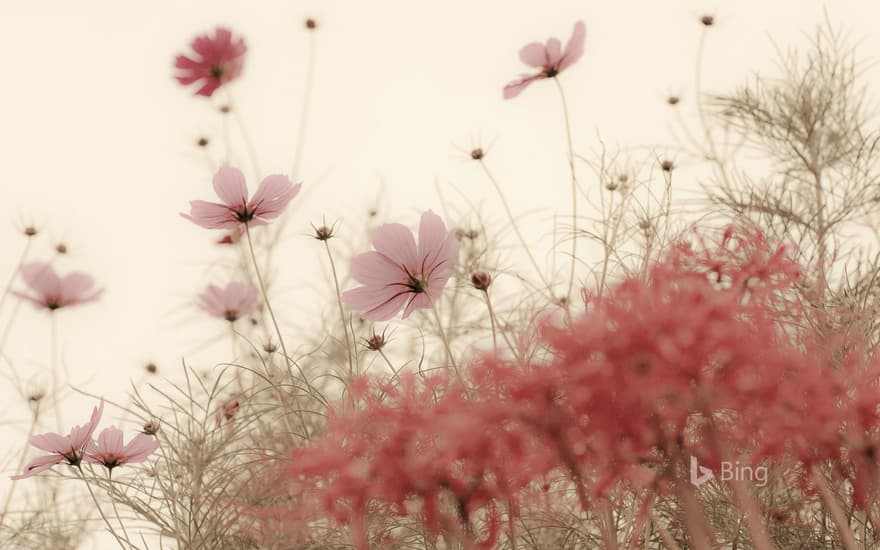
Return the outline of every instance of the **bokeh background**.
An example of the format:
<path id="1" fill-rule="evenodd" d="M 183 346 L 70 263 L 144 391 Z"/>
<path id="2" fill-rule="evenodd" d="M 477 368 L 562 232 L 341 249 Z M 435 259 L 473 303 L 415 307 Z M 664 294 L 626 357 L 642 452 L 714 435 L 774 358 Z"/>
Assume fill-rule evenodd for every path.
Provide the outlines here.
<path id="1" fill-rule="evenodd" d="M 584 59 L 561 76 L 568 96 L 576 151 L 589 156 L 600 148 L 650 151 L 672 156 L 681 167 L 674 192 L 683 201 L 695 197 L 705 175 L 696 160 L 675 152 L 677 121 L 665 99 L 670 93 L 683 98 L 677 108 L 688 125 L 695 117 L 694 77 L 701 14 L 716 16 L 705 46 L 703 73 L 704 91 L 729 91 L 755 73 L 774 74 L 774 47 L 806 46 L 810 33 L 827 18 L 857 43 L 869 86 L 880 83 L 874 57 L 880 46 L 875 29 L 880 4 L 863 0 L 618 1 L 598 2 L 552 0 L 525 2 L 448 0 L 440 3 L 389 1 L 187 1 L 119 2 L 114 0 L 0 2 L 0 51 L 3 59 L 0 92 L 0 276 L 10 275 L 25 243 L 21 230 L 32 223 L 40 230 L 30 257 L 48 259 L 61 241 L 69 248 L 57 267 L 89 271 L 107 291 L 100 303 L 60 313 L 61 356 L 76 386 L 122 401 L 131 381 L 142 381 L 149 361 L 170 377 L 184 359 L 203 368 L 228 359 L 225 327 L 194 308 L 194 295 L 208 282 L 222 280 L 210 266 L 219 253 L 211 241 L 218 236 L 179 218 L 192 198 L 212 199 L 211 170 L 195 141 L 208 136 L 214 153 L 221 152 L 221 121 L 216 102 L 196 97 L 172 80 L 172 60 L 195 35 L 223 23 L 244 36 L 249 48 L 244 75 L 230 90 L 256 146 L 261 171 L 290 173 L 297 144 L 309 54 L 315 55 L 315 75 L 298 179 L 305 183 L 276 258 L 275 306 L 288 330 L 317 329 L 316 296 L 324 258 L 308 235 L 310 222 L 338 221 L 341 235 L 360 231 L 365 211 L 378 204 L 384 219 L 412 224 L 423 209 L 443 210 L 437 189 L 459 202 L 464 196 L 497 221 L 504 219 L 493 189 L 462 151 L 482 145 L 516 212 L 522 215 L 532 241 L 546 248 L 551 214 L 567 212 L 568 181 L 564 135 L 557 93 L 551 83 L 538 82 L 513 101 L 502 101 L 501 88 L 524 69 L 516 54 L 523 44 L 555 35 L 566 41 L 576 20 L 584 19 L 588 32 Z M 44 314 L 8 303 L 0 314 L 0 328 L 16 312 L 0 369 L 8 369 L 8 360 L 37 387 L 45 382 L 49 353 L 49 321 Z M 0 448 L 5 456 L 22 445 L 28 409 L 7 385 L 0 408 L 6 429 Z M 86 398 L 72 394 L 63 405 L 79 419 Z M 581 184 L 589 188 L 595 177 L 581 164 Z M 237 141 L 235 161 L 245 161 L 245 146 Z M 308 16 L 319 24 L 312 33 L 303 26 Z"/>

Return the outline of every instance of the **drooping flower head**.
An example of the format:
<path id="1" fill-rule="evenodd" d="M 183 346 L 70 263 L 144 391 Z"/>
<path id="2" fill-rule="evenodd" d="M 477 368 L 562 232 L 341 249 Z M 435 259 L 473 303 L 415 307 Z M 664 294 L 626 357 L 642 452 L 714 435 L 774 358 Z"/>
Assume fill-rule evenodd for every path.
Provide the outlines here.
<path id="1" fill-rule="evenodd" d="M 448 231 L 442 219 L 430 210 L 421 215 L 418 246 L 410 229 L 401 224 L 395 223 L 381 225 L 373 235 L 374 250 L 356 256 L 352 262 L 352 275 L 362 286 L 345 292 L 342 297 L 346 305 L 352 309 L 365 311 L 362 316 L 366 320 L 381 321 L 391 319 L 404 307 L 403 318 L 408 317 L 416 308 L 430 308 L 432 303 L 438 299 L 452 274 L 452 269 L 458 256 L 459 244 L 453 231 Z"/>
<path id="2" fill-rule="evenodd" d="M 251 285 L 240 282 L 231 282 L 222 288 L 211 283 L 199 296 L 199 306 L 211 315 L 233 322 L 245 315 L 251 314 L 256 310 L 258 299 L 258 290 Z"/>
<path id="3" fill-rule="evenodd" d="M 86 445 L 85 457 L 88 462 L 102 465 L 111 470 L 116 467 L 126 464 L 142 462 L 159 447 L 159 443 L 154 437 L 140 433 L 134 436 L 128 444 L 124 444 L 123 433 L 119 428 L 111 426 L 103 430 L 99 435 L 96 443 L 90 439 Z"/>
<path id="4" fill-rule="evenodd" d="M 534 81 L 547 78 L 553 78 L 580 59 L 583 53 L 586 33 L 585 26 L 581 20 L 575 24 L 573 32 L 563 51 L 560 41 L 554 37 L 547 40 L 546 45 L 536 42 L 528 44 L 520 50 L 519 55 L 523 63 L 541 70 L 533 74 L 524 74 L 504 87 L 504 99 L 510 99 L 515 97 Z"/>
<path id="5" fill-rule="evenodd" d="M 20 271 L 22 277 L 33 293 L 27 293 L 12 291 L 18 297 L 32 302 L 37 308 L 53 311 L 63 307 L 69 307 L 95 301 L 103 293 L 103 289 L 94 289 L 95 282 L 92 276 L 76 271 L 61 278 L 48 263 L 36 261 L 24 264 Z"/>
<path id="6" fill-rule="evenodd" d="M 191 201 L 191 213 L 180 215 L 206 229 L 240 229 L 242 225 L 264 225 L 281 214 L 286 206 L 300 192 L 301 184 L 293 185 L 286 175 L 271 175 L 264 178 L 253 197 L 248 200 L 248 191 L 244 176 L 240 170 L 232 167 L 224 166 L 218 170 L 213 179 L 214 190 L 223 202 L 219 203 L 197 200 Z"/>
<path id="7" fill-rule="evenodd" d="M 89 422 L 82 426 L 75 426 L 66 437 L 56 433 L 47 433 L 33 436 L 30 441 L 30 445 L 52 454 L 35 459 L 26 466 L 24 472 L 10 478 L 16 480 L 29 477 L 63 462 L 74 466 L 79 465 L 84 457 L 85 449 L 90 442 L 102 414 L 104 405 L 102 400 L 100 404 L 94 408 Z"/>
<path id="8" fill-rule="evenodd" d="M 190 44 L 193 53 L 188 56 L 183 54 L 176 56 L 174 66 L 179 72 L 174 76 L 180 84 L 186 86 L 196 83 L 200 84 L 194 94 L 209 97 L 221 86 L 239 77 L 242 71 L 247 47 L 243 38 L 234 36 L 228 28 L 218 27 L 214 30 L 214 35 L 206 34 L 197 36 Z"/>

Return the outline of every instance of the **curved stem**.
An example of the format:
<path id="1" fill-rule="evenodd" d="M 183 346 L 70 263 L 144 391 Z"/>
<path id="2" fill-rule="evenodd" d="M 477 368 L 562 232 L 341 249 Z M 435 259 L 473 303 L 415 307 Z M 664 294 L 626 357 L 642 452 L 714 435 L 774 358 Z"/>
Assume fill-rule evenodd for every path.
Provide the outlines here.
<path id="1" fill-rule="evenodd" d="M 568 161 L 571 177 L 572 222 L 572 239 L 571 264 L 568 288 L 566 294 L 567 304 L 570 304 L 570 300 L 572 289 L 574 284 L 577 248 L 577 181 L 574 160 L 574 155 L 571 131 L 570 120 L 566 98 L 561 84 L 558 78 L 553 78 L 560 95 L 562 107 L 568 151 Z"/>
<path id="2" fill-rule="evenodd" d="M 244 224 L 246 237 L 254 271 L 263 297 L 264 302 L 269 313 L 284 356 L 290 370 L 291 359 L 287 351 L 281 331 L 266 291 L 264 281 L 260 271 L 254 248 L 253 243 L 248 224 Z"/>

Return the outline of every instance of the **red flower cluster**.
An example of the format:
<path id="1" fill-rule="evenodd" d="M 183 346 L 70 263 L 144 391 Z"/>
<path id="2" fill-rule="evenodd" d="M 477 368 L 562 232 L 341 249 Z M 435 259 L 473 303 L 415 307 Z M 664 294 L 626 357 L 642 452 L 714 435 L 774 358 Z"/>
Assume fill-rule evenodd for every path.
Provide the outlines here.
<path id="1" fill-rule="evenodd" d="M 853 481 L 857 506 L 878 495 L 875 434 L 878 428 L 878 364 L 842 340 L 806 338 L 800 327 L 810 314 L 789 299 L 801 272 L 783 247 L 775 246 L 759 232 L 727 230 L 716 244 L 698 237 L 695 245 L 679 244 L 651 269 L 647 280 L 627 278 L 602 297 L 590 299 L 584 315 L 562 326 L 544 325 L 543 340 L 549 352 L 543 360 L 524 363 L 490 357 L 469 366 L 466 378 L 451 385 L 443 378 L 405 378 L 399 386 L 381 385 L 375 393 L 366 391 L 329 420 L 323 438 L 295 452 L 287 470 L 301 494 L 317 498 L 318 507 L 352 528 L 358 548 L 367 547 L 368 521 L 417 512 L 430 530 L 491 543 L 498 537 L 500 508 L 515 516 L 535 487 L 552 474 L 567 474 L 583 507 L 621 482 L 660 491 L 681 480 L 688 455 L 711 467 L 723 460 L 794 460 L 803 467 L 833 459 L 842 475 Z M 481 518 L 487 525 L 478 531 L 474 519 Z"/>

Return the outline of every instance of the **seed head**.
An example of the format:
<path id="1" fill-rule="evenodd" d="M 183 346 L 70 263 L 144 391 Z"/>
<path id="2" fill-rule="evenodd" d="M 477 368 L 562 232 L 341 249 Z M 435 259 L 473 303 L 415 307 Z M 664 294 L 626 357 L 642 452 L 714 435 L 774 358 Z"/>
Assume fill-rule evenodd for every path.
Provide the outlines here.
<path id="1" fill-rule="evenodd" d="M 661 162 L 661 167 L 664 172 L 671 172 L 675 167 L 674 162 L 668 159 L 666 159 Z"/>
<path id="2" fill-rule="evenodd" d="M 30 238 L 31 237 L 36 236 L 38 231 L 37 231 L 36 227 L 32 226 L 33 225 L 29 225 L 24 228 L 24 235 Z"/>
<path id="3" fill-rule="evenodd" d="M 363 339 L 365 347 L 369 350 L 374 351 L 379 351 L 384 348 L 388 341 L 387 340 L 384 331 L 380 334 L 379 334 L 374 331 L 368 338 Z"/>
<path id="4" fill-rule="evenodd" d="M 325 221 L 324 225 L 317 227 L 313 224 L 312 225 L 314 232 L 313 238 L 320 241 L 327 241 L 335 236 L 335 224 L 328 227 Z"/>
<path id="5" fill-rule="evenodd" d="M 679 97 L 675 95 L 669 95 L 671 96 L 667 97 L 666 102 L 668 105 L 673 106 L 677 105 L 680 101 Z"/>
<path id="6" fill-rule="evenodd" d="M 486 292 L 491 284 L 492 278 L 490 274 L 484 271 L 474 271 L 471 276 L 471 282 L 475 289 Z"/>
<path id="7" fill-rule="evenodd" d="M 710 15 L 706 14 L 708 15 L 703 15 L 700 19 L 701 24 L 706 27 L 710 27 L 714 25 L 714 16 Z"/>
<path id="8" fill-rule="evenodd" d="M 474 160 L 480 160 L 484 157 L 485 153 L 483 149 L 479 147 L 475 147 L 477 148 L 472 149 L 470 153 L 470 157 Z"/>
<path id="9" fill-rule="evenodd" d="M 150 374 L 153 374 L 157 373 L 158 368 L 156 364 L 152 362 L 150 362 L 145 366 L 145 370 Z"/>
<path id="10" fill-rule="evenodd" d="M 67 254 L 68 250 L 66 244 L 62 243 L 58 243 L 55 248 L 55 249 L 58 254 Z"/>
<path id="11" fill-rule="evenodd" d="M 305 21 L 305 25 L 306 29 L 311 30 L 313 30 L 317 28 L 317 23 L 315 19 L 311 18 L 307 18 Z"/>
<path id="12" fill-rule="evenodd" d="M 197 146 L 203 148 L 208 146 L 209 144 L 209 139 L 206 137 L 202 136 L 196 142 Z"/>
<path id="13" fill-rule="evenodd" d="M 223 114 L 227 114 L 231 112 L 231 108 L 229 105 L 223 104 L 219 109 L 219 111 Z"/>
<path id="14" fill-rule="evenodd" d="M 158 420 L 153 419 L 143 424 L 142 429 L 142 433 L 149 435 L 155 435 L 159 431 L 160 423 Z"/>

